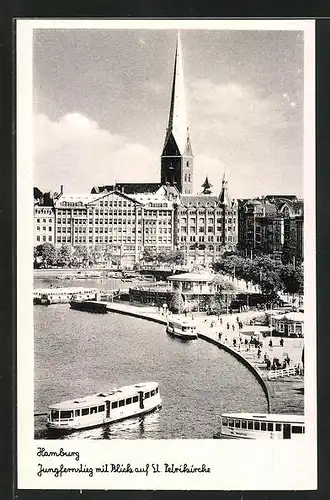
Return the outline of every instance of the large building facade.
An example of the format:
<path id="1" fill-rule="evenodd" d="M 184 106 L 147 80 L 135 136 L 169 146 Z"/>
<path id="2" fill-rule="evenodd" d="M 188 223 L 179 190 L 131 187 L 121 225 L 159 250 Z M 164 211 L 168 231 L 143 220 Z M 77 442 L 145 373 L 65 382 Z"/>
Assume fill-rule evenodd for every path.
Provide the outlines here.
<path id="1" fill-rule="evenodd" d="M 262 198 L 246 200 L 239 200 L 238 205 L 238 249 L 243 255 L 250 256 L 255 256 L 259 254 L 266 254 L 285 263 L 299 264 L 303 262 L 303 222 L 304 216 L 303 205 L 303 201 L 298 199 L 295 195 L 268 195 Z"/>
<path id="2" fill-rule="evenodd" d="M 160 183 L 120 183 L 92 187 L 90 194 L 64 194 L 62 185 L 59 193 L 48 193 L 44 195 L 35 187 L 35 246 L 46 242 L 53 243 L 58 247 L 65 244 L 75 246 L 102 247 L 116 257 L 121 266 L 131 267 L 140 261 L 146 249 L 161 250 L 179 250 L 183 252 L 186 265 L 190 266 L 201 265 L 206 266 L 219 259 L 225 251 L 234 251 L 238 245 L 243 253 L 260 250 L 275 256 L 294 255 L 298 262 L 302 257 L 302 237 L 303 215 L 290 203 L 279 206 L 280 200 L 241 200 L 239 204 L 231 198 L 225 173 L 223 177 L 220 193 L 213 192 L 207 176 L 198 194 L 193 191 L 194 171 L 194 157 L 187 119 L 181 43 L 178 34 L 170 99 L 169 114 L 160 162 Z"/>

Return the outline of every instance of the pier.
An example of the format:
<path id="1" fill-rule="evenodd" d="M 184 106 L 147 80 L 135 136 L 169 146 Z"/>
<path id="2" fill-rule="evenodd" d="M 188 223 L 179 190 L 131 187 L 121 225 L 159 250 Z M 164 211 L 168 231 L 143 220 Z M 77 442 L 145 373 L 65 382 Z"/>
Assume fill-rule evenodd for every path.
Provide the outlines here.
<path id="1" fill-rule="evenodd" d="M 273 337 L 267 337 L 262 339 L 264 346 L 259 358 L 257 348 L 237 343 L 234 347 L 234 339 L 238 340 L 239 336 L 245 337 L 244 330 L 240 333 L 237 326 L 233 331 L 232 325 L 236 323 L 236 315 L 221 315 L 219 319 L 214 316 L 198 315 L 194 314 L 194 320 L 196 321 L 200 339 L 211 343 L 227 351 L 248 368 L 254 375 L 263 389 L 268 405 L 268 411 L 274 413 L 304 414 L 304 378 L 302 374 L 298 375 L 292 367 L 301 361 L 301 352 L 303 345 L 303 338 L 284 338 L 284 346 L 280 345 L 279 338 Z M 120 303 L 101 302 L 106 305 L 107 312 L 118 313 L 166 325 L 169 316 L 162 313 L 154 307 L 141 307 Z M 280 377 L 276 377 L 268 370 L 262 359 L 265 352 L 270 356 L 281 358 L 287 354 L 290 358 L 291 368 L 285 371 L 278 370 Z M 239 316 L 242 322 L 248 321 L 251 317 L 259 314 L 251 311 L 247 313 L 240 313 Z M 254 329 L 258 332 L 258 327 L 250 326 L 249 331 Z M 219 332 L 222 332 L 221 341 L 219 339 Z M 272 346 L 267 345 L 272 338 Z M 231 327 L 226 330 L 227 322 Z"/>

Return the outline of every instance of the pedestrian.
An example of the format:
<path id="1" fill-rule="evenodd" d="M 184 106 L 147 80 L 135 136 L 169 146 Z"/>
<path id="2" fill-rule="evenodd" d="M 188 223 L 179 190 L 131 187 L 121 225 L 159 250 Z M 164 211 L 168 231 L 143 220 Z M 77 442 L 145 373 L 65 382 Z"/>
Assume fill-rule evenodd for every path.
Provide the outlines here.
<path id="1" fill-rule="evenodd" d="M 246 337 L 244 342 L 246 346 L 248 344 L 248 340 Z"/>
<path id="2" fill-rule="evenodd" d="M 227 330 L 229 330 L 230 326 L 228 322 L 227 323 Z"/>
<path id="3" fill-rule="evenodd" d="M 227 344 L 228 340 L 227 335 L 225 338 L 225 341 Z"/>
<path id="4" fill-rule="evenodd" d="M 220 316 L 220 325 L 222 325 L 222 318 Z"/>
<path id="5" fill-rule="evenodd" d="M 270 338 L 269 343 L 269 347 L 272 348 L 273 346 L 272 340 Z"/>
<path id="6" fill-rule="evenodd" d="M 240 319 L 238 315 L 236 318 L 237 323 L 241 322 L 240 321 Z"/>
<path id="7" fill-rule="evenodd" d="M 232 330 L 235 331 L 235 326 L 236 325 L 232 324 Z"/>
<path id="8" fill-rule="evenodd" d="M 220 341 L 221 341 L 222 333 L 223 332 L 219 332 L 218 336 L 219 340 Z"/>
<path id="9" fill-rule="evenodd" d="M 236 339 L 234 336 L 233 341 L 233 346 L 236 347 Z"/>
<path id="10" fill-rule="evenodd" d="M 280 346 L 283 347 L 284 343 L 284 341 L 282 337 L 280 340 Z"/>
<path id="11" fill-rule="evenodd" d="M 257 354 L 258 358 L 259 360 L 261 355 L 261 350 L 259 346 Z"/>

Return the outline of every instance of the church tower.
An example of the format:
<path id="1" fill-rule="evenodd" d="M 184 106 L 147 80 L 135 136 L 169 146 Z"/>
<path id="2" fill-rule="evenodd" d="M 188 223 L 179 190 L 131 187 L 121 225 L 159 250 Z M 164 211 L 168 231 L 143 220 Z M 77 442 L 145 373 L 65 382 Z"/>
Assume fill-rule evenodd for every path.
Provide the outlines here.
<path id="1" fill-rule="evenodd" d="M 168 183 L 175 184 L 180 193 L 187 194 L 192 193 L 193 185 L 193 155 L 187 122 L 182 60 L 180 37 L 179 32 L 178 35 L 174 66 L 169 117 L 164 146 L 161 158 L 161 183 L 164 184 Z"/>

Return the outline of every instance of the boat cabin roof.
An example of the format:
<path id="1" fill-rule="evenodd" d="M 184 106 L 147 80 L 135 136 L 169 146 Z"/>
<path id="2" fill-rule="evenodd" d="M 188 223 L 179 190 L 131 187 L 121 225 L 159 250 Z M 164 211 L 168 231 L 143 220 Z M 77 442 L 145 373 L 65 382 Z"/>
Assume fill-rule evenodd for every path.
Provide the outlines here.
<path id="1" fill-rule="evenodd" d="M 225 413 L 221 415 L 222 418 L 243 419 L 248 420 L 267 421 L 283 423 L 304 423 L 304 415 L 282 414 L 276 414 L 242 413 Z"/>
<path id="2" fill-rule="evenodd" d="M 96 406 L 105 402 L 106 401 L 115 401 L 136 395 L 140 391 L 150 391 L 155 389 L 159 386 L 157 382 L 144 382 L 136 384 L 124 386 L 120 388 L 117 388 L 83 397 L 67 400 L 51 405 L 49 409 L 63 410 L 81 408 Z"/>
<path id="3" fill-rule="evenodd" d="M 195 327 L 196 325 L 195 321 L 194 320 L 190 320 L 187 318 L 173 318 L 168 320 L 168 323 L 177 324 L 181 326 Z"/>

